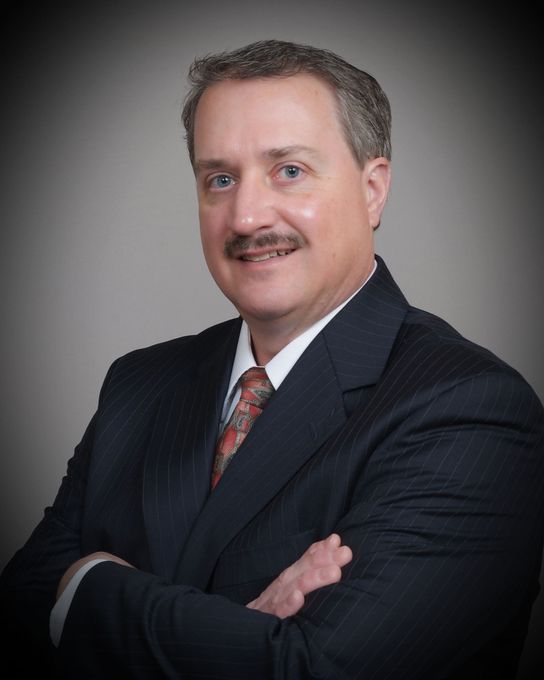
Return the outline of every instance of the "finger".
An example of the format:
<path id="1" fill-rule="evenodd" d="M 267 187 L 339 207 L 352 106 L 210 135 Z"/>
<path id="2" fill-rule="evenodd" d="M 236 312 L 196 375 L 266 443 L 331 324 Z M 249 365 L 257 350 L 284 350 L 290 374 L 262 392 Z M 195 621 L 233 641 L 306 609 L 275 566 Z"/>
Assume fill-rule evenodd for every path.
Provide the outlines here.
<path id="1" fill-rule="evenodd" d="M 304 595 L 300 590 L 296 589 L 286 593 L 282 593 L 283 597 L 263 597 L 266 591 L 258 598 L 247 604 L 246 608 L 255 609 L 265 613 L 273 614 L 281 618 L 292 616 L 298 612 L 302 607 L 304 603 Z"/>
<path id="2" fill-rule="evenodd" d="M 311 545 L 299 559 L 282 572 L 269 587 L 267 595 L 272 596 L 283 593 L 288 592 L 293 584 L 305 574 L 332 565 L 345 566 L 352 558 L 351 550 L 346 546 L 341 546 L 339 534 L 331 534 L 330 536 Z M 304 583 L 319 582 L 319 577 L 315 578 L 310 574 Z M 310 592 L 304 588 L 305 593 Z"/>
<path id="3" fill-rule="evenodd" d="M 251 609 L 257 609 L 264 612 L 270 613 L 274 613 L 274 608 L 277 602 L 282 599 L 282 593 L 285 598 L 288 593 L 287 589 L 279 589 L 276 584 L 277 578 L 273 583 L 268 586 L 259 596 L 245 606 Z"/>
<path id="4" fill-rule="evenodd" d="M 328 585 L 331 585 L 340 581 L 342 573 L 340 567 L 336 565 L 329 565 L 329 566 L 304 572 L 299 578 L 296 583 L 297 588 L 305 595 L 318 589 Z"/>
<path id="5" fill-rule="evenodd" d="M 274 611 L 269 613 L 275 613 L 281 619 L 297 614 L 304 605 L 304 594 L 298 589 L 291 592 L 287 598 L 278 604 Z"/>
<path id="6" fill-rule="evenodd" d="M 249 609 L 257 609 L 262 612 L 273 614 L 281 618 L 295 615 L 303 607 L 305 595 L 319 588 L 336 583 L 341 580 L 341 568 L 336 565 L 330 565 L 324 568 L 308 570 L 299 576 L 295 584 L 291 584 L 289 589 L 285 589 L 273 593 L 271 587 L 267 588 L 259 597 L 246 605 Z"/>
<path id="7" fill-rule="evenodd" d="M 347 546 L 331 547 L 331 544 L 319 546 L 313 554 L 302 557 L 297 565 L 295 574 L 299 574 L 306 570 L 324 567 L 333 564 L 343 566 L 349 562 L 352 558 L 351 550 Z"/>
<path id="8" fill-rule="evenodd" d="M 330 551 L 335 549 L 339 547 L 341 543 L 341 540 L 338 534 L 331 534 L 326 538 L 320 541 L 313 543 L 308 549 L 305 554 L 313 555 L 321 551 Z"/>
<path id="9" fill-rule="evenodd" d="M 292 615 L 290 612 L 298 611 L 304 602 L 304 595 L 324 585 L 328 585 L 339 580 L 341 576 L 340 568 L 333 564 L 328 564 L 324 567 L 318 568 L 314 567 L 304 569 L 297 573 L 295 569 L 289 568 L 280 574 L 257 598 L 246 605 L 249 608 L 275 614 L 282 617 Z"/>
<path id="10" fill-rule="evenodd" d="M 245 606 L 254 609 L 284 617 L 292 615 L 302 607 L 305 595 L 321 587 L 338 582 L 341 578 L 341 568 L 352 560 L 352 550 L 347 546 L 341 546 L 341 540 L 338 534 L 331 534 L 327 538 L 312 544 L 298 560 L 287 568 L 254 600 Z"/>
<path id="11" fill-rule="evenodd" d="M 349 563 L 353 558 L 353 554 L 351 549 L 347 546 L 342 546 L 334 553 L 334 563 L 341 567 Z"/>
<path id="12" fill-rule="evenodd" d="M 287 568 L 270 584 L 266 588 L 258 597 L 246 605 L 246 607 L 259 610 L 268 613 L 275 613 L 275 607 L 278 602 L 286 599 L 293 590 L 292 584 L 298 578 L 298 574 L 293 578 L 286 576 Z"/>
<path id="13" fill-rule="evenodd" d="M 334 549 L 340 547 L 341 543 L 341 539 L 339 535 L 335 533 L 332 533 L 325 541 L 325 542 L 329 548 Z"/>
<path id="14" fill-rule="evenodd" d="M 349 546 L 340 546 L 340 538 L 337 534 L 333 534 L 323 540 L 312 544 L 304 554 L 294 563 L 284 570 L 270 586 L 270 594 L 276 593 L 287 590 L 291 584 L 307 572 L 333 565 L 344 566 L 350 562 L 352 558 L 352 552 Z"/>

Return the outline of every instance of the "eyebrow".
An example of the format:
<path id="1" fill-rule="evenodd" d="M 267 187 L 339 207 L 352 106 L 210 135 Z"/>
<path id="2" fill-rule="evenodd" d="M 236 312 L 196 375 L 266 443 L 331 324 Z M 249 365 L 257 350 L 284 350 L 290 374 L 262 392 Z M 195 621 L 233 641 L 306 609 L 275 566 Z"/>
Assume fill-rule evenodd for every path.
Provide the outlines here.
<path id="1" fill-rule="evenodd" d="M 222 159 L 203 159 L 195 161 L 194 166 L 194 170 L 197 175 L 200 171 L 208 170 L 212 170 L 228 166 L 228 162 Z"/>
<path id="2" fill-rule="evenodd" d="M 261 153 L 262 157 L 277 160 L 299 153 L 305 153 L 315 157 L 319 157 L 319 153 L 317 149 L 302 145 L 292 145 L 288 146 L 268 149 Z M 200 159 L 195 161 L 194 168 L 196 174 L 206 170 L 215 170 L 221 168 L 227 168 L 232 164 L 228 161 L 220 158 L 212 158 L 208 159 Z"/>
<path id="3" fill-rule="evenodd" d="M 309 154 L 313 156 L 319 156 L 318 150 L 311 147 L 301 145 L 293 145 L 277 148 L 273 148 L 268 150 L 263 153 L 263 156 L 268 157 L 274 159 L 279 159 L 284 158 L 293 154 L 301 153 L 301 152 Z"/>

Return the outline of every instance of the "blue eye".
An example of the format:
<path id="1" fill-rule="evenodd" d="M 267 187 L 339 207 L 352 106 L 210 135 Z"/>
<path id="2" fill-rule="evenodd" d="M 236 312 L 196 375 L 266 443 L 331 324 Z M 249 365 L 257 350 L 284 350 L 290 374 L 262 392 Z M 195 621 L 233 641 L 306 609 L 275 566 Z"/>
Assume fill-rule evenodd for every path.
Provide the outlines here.
<path id="1" fill-rule="evenodd" d="M 211 188 L 217 188 L 221 189 L 229 187 L 232 183 L 232 178 L 227 175 L 217 175 L 211 179 L 210 184 Z"/>
<path id="2" fill-rule="evenodd" d="M 297 166 L 291 165 L 287 165 L 282 168 L 281 171 L 284 175 L 286 177 L 289 179 L 293 179 L 297 178 L 300 174 L 301 173 L 301 169 Z"/>

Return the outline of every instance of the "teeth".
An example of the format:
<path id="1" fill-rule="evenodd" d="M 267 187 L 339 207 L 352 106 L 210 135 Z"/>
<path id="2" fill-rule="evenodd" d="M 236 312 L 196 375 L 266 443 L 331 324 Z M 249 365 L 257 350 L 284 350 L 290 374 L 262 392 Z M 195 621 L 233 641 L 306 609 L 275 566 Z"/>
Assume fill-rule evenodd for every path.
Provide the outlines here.
<path id="1" fill-rule="evenodd" d="M 261 255 L 255 256 L 243 255 L 241 259 L 245 261 L 249 261 L 256 262 L 264 261 L 268 259 L 280 256 L 284 256 L 290 253 L 290 250 L 283 250 L 281 251 L 272 251 Z"/>

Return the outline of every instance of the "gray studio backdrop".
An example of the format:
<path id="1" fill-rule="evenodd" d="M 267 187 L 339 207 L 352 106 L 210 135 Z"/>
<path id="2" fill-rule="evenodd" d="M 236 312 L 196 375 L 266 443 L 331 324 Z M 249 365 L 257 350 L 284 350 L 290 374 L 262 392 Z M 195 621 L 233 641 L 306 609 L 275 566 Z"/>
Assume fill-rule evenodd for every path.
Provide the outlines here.
<path id="1" fill-rule="evenodd" d="M 376 76 L 392 100 L 394 186 L 377 238 L 377 248 L 412 303 L 443 316 L 469 338 L 488 347 L 520 371 L 544 399 L 542 295 L 542 225 L 540 157 L 542 150 L 540 85 L 529 38 L 532 19 L 483 12 L 472 5 L 433 9 L 430 3 L 320 2 L 229 2 L 210 0 L 204 3 L 165 2 L 57 5 L 55 10 L 6 4 L 10 35 L 4 57 L 2 247 L 2 441 L 0 509 L 3 518 L 0 569 L 26 538 L 55 494 L 67 462 L 94 410 L 101 382 L 111 361 L 127 351 L 201 329 L 233 315 L 234 310 L 215 288 L 200 252 L 194 181 L 186 155 L 179 116 L 188 65 L 194 56 L 273 36 L 328 47 Z M 533 620 L 523 668 L 536 663 L 544 607 L 541 596 Z"/>

